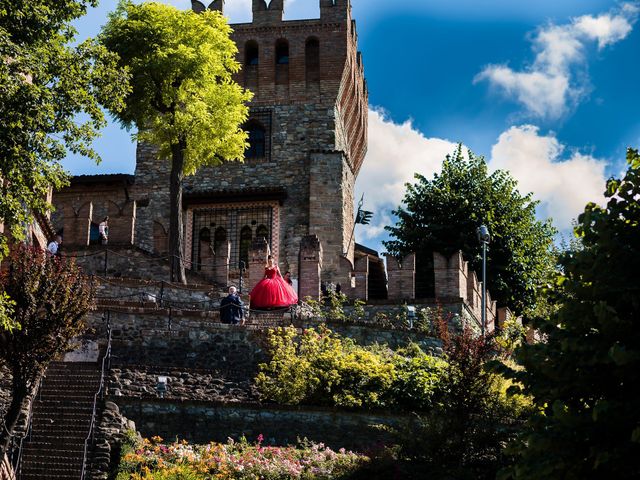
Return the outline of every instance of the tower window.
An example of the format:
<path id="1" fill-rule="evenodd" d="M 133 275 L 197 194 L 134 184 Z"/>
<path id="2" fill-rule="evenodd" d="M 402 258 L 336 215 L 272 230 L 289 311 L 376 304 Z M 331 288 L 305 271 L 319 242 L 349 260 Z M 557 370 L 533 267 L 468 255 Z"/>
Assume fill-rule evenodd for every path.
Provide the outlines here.
<path id="1" fill-rule="evenodd" d="M 265 129 L 259 122 L 252 120 L 245 125 L 245 130 L 247 131 L 248 135 L 249 146 L 245 152 L 245 158 L 250 159 L 261 159 L 265 157 L 265 152 L 266 134 Z"/>
<path id="2" fill-rule="evenodd" d="M 307 83 L 319 82 L 320 78 L 320 48 L 318 39 L 314 37 L 307 39 L 305 46 L 305 61 L 306 79 Z"/>
<path id="3" fill-rule="evenodd" d="M 289 45 L 287 40 L 281 39 L 276 42 L 276 65 L 289 65 Z"/>
<path id="4" fill-rule="evenodd" d="M 259 63 L 259 48 L 257 42 L 250 40 L 245 45 L 245 66 L 257 66 Z"/>

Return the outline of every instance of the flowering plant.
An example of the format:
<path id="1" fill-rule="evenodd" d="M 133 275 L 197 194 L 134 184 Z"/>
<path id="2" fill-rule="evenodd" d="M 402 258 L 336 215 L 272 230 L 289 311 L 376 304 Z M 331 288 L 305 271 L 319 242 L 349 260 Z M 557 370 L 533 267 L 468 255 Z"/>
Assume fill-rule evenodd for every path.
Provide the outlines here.
<path id="1" fill-rule="evenodd" d="M 367 457 L 342 449 L 336 452 L 322 444 L 303 442 L 298 446 L 279 447 L 263 445 L 264 438 L 261 434 L 253 445 L 244 439 L 238 442 L 229 439 L 226 444 L 212 443 L 205 445 L 191 445 L 184 441 L 167 444 L 158 437 L 141 440 L 123 453 L 117 480 L 161 480 L 178 479 L 198 480 L 211 479 L 228 480 L 283 480 L 287 479 L 316 480 L 339 478 L 354 472 L 370 461 Z"/>

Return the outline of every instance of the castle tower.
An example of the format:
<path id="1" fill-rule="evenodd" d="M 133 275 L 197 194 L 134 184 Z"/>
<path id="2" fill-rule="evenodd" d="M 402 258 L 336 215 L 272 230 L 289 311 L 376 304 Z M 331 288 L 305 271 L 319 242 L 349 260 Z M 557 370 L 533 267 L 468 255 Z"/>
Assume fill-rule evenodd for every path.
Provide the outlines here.
<path id="1" fill-rule="evenodd" d="M 323 245 L 323 281 L 332 281 L 338 271 L 340 256 L 345 254 L 353 265 L 354 245 L 351 236 L 354 219 L 353 202 L 354 184 L 366 153 L 368 96 L 363 70 L 362 58 L 357 49 L 357 36 L 349 0 L 320 0 L 320 19 L 283 21 L 284 0 L 253 0 L 253 22 L 232 25 L 242 70 L 236 76 L 236 81 L 254 93 L 245 127 L 249 135 L 250 148 L 245 152 L 245 162 L 203 169 L 185 181 L 184 204 L 186 223 L 186 256 L 196 270 L 208 251 L 215 253 L 217 246 L 231 244 L 231 269 L 247 261 L 249 248 L 255 238 L 265 236 L 282 269 L 287 268 L 297 277 L 301 239 L 315 234 Z M 154 232 L 166 231 L 168 224 L 168 169 L 154 159 L 153 149 L 139 144 L 137 158 L 136 183 L 145 194 L 138 206 L 136 240 L 143 249 L 159 251 L 159 246 L 154 244 Z M 224 1 L 204 2 L 192 0 L 193 11 L 223 10 Z"/>

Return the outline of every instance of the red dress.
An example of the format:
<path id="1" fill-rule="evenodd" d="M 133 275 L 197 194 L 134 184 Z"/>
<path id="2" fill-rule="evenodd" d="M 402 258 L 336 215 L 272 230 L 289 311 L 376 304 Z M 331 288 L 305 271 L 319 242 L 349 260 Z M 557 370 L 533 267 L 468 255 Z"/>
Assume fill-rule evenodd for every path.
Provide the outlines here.
<path id="1" fill-rule="evenodd" d="M 282 277 L 277 266 L 271 268 L 265 268 L 265 277 L 254 287 L 250 293 L 250 304 L 251 308 L 262 309 L 280 307 L 287 307 L 297 303 L 298 299 L 297 295 L 291 286 Z"/>

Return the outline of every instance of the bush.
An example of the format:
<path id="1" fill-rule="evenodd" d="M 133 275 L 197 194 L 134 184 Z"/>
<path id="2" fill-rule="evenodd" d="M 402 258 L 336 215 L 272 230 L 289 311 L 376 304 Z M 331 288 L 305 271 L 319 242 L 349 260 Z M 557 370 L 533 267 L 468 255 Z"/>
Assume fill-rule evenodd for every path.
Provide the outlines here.
<path id="1" fill-rule="evenodd" d="M 260 365 L 260 372 L 255 380 L 263 399 L 285 404 L 307 404 L 372 409 L 377 408 L 399 407 L 406 410 L 418 410 L 429 408 L 440 387 L 445 363 L 441 360 L 427 355 L 415 346 L 396 352 L 382 346 L 364 347 L 356 345 L 351 339 L 343 338 L 322 325 L 317 329 L 306 329 L 299 337 L 294 329 L 277 329 L 270 332 L 269 343 L 270 363 Z"/>
<path id="2" fill-rule="evenodd" d="M 495 358 L 498 352 L 494 336 L 477 336 L 468 325 L 463 324 L 460 330 L 451 331 L 442 318 L 435 328 L 442 342 L 446 363 L 440 395 L 426 414 L 418 416 L 411 429 L 400 433 L 399 442 L 402 446 L 401 457 L 421 466 L 433 478 L 470 479 L 494 478 L 499 469 L 511 460 L 505 456 L 504 445 L 516 435 L 520 425 L 520 420 L 529 410 L 531 404 L 524 398 L 513 399 L 505 394 L 509 383 L 487 369 L 487 363 Z"/>
<path id="3" fill-rule="evenodd" d="M 256 443 L 250 444 L 244 440 L 236 442 L 230 439 L 226 444 L 213 443 L 201 446 L 191 445 L 184 441 L 164 445 L 161 438 L 155 437 L 150 440 L 142 440 L 131 450 L 122 457 L 117 480 L 202 480 L 207 479 L 232 480 L 324 480 L 344 478 L 366 465 L 369 461 L 367 457 L 342 449 L 338 453 L 323 445 L 304 442 L 297 447 L 280 447 L 262 446 L 262 434 Z"/>

